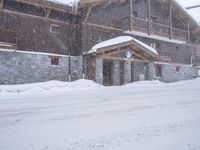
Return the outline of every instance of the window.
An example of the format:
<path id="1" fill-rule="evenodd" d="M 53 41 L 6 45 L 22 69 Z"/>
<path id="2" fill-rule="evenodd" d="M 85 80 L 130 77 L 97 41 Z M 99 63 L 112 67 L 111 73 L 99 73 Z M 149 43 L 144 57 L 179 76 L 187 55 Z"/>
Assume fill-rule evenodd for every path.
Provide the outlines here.
<path id="1" fill-rule="evenodd" d="M 155 65 L 156 78 L 157 77 L 162 77 L 162 66 L 160 65 Z"/>
<path id="2" fill-rule="evenodd" d="M 55 33 L 59 33 L 59 25 L 53 24 L 51 24 L 50 27 L 50 32 Z"/>
<path id="3" fill-rule="evenodd" d="M 109 32 L 105 32 L 97 30 L 94 30 L 94 31 L 91 36 L 91 40 L 96 43 L 100 43 L 101 42 L 109 39 L 110 37 L 110 33 Z"/>
<path id="4" fill-rule="evenodd" d="M 176 69 L 177 72 L 181 71 L 180 70 L 180 66 L 177 66 Z"/>
<path id="5" fill-rule="evenodd" d="M 160 43 L 158 42 L 150 42 L 150 46 L 154 48 L 155 49 L 160 49 Z"/>
<path id="6" fill-rule="evenodd" d="M 51 59 L 51 65 L 59 65 L 59 58 L 53 57 Z"/>
<path id="7" fill-rule="evenodd" d="M 137 11 L 133 11 L 133 16 L 137 18 L 138 18 L 138 12 Z"/>
<path id="8" fill-rule="evenodd" d="M 158 23 L 158 18 L 155 16 L 150 16 L 151 20 L 151 22 Z"/>

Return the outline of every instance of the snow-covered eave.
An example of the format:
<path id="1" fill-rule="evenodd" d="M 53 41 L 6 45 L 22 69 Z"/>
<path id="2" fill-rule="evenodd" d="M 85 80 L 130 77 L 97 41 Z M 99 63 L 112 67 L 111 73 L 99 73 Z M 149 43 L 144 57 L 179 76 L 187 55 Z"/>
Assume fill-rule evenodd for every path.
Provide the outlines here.
<path id="1" fill-rule="evenodd" d="M 185 7 L 181 5 L 183 4 L 181 4 L 176 0 L 172 0 L 175 5 L 184 12 L 184 13 L 193 23 L 199 27 L 200 30 L 200 23 L 195 19 L 191 13 L 184 8 Z"/>
<path id="2" fill-rule="evenodd" d="M 0 52 L 4 52 L 17 53 L 27 54 L 38 55 L 53 56 L 58 57 L 70 57 L 67 55 L 64 55 L 51 53 L 41 52 L 27 51 L 18 50 L 10 49 L 0 48 Z M 72 57 L 74 56 L 69 56 Z"/>
<path id="3" fill-rule="evenodd" d="M 186 44 L 186 41 L 183 41 L 174 39 L 170 39 L 165 37 L 154 35 L 149 35 L 146 33 L 136 31 L 132 30 L 134 31 L 131 31 L 127 30 L 129 31 L 124 31 L 125 34 L 134 35 L 132 36 L 137 36 L 141 37 L 148 38 L 161 41 L 172 43 L 179 44 Z"/>
<path id="4" fill-rule="evenodd" d="M 143 51 L 150 55 L 154 57 L 157 57 L 158 55 L 157 51 L 153 48 L 146 44 L 130 36 L 122 36 L 115 38 L 99 43 L 92 48 L 87 54 L 97 54 L 114 49 L 116 49 L 122 47 L 133 45 L 135 45 Z"/>
<path id="5" fill-rule="evenodd" d="M 55 4 L 63 6 L 72 8 L 73 7 L 77 7 L 79 2 L 79 0 L 43 0 L 44 2 L 49 3 Z"/>

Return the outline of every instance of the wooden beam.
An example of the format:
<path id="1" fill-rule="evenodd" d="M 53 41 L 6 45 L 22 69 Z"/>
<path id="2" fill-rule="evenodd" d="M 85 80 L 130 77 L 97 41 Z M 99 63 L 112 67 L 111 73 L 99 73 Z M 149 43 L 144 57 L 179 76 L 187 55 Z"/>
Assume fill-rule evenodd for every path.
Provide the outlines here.
<path id="1" fill-rule="evenodd" d="M 117 28 L 111 27 L 97 24 L 91 23 L 83 22 L 83 25 L 93 26 L 94 27 L 101 28 L 107 30 L 105 29 L 110 30 L 122 32 L 124 30 Z"/>
<path id="2" fill-rule="evenodd" d="M 129 59 L 121 57 L 105 56 L 103 56 L 100 58 L 107 60 L 114 60 L 125 61 L 129 60 L 128 61 L 136 62 L 140 62 L 145 63 L 143 62 L 147 63 L 152 61 L 149 60 L 143 60 L 137 59 L 133 58 L 135 59 L 131 58 L 133 59 Z"/>
<path id="3" fill-rule="evenodd" d="M 186 7 L 187 10 L 196 8 L 200 7 L 200 5 L 196 5 L 194 6 Z"/>
<path id="4" fill-rule="evenodd" d="M 46 9 L 45 12 L 45 16 L 43 17 L 48 18 L 49 18 L 50 12 L 51 14 L 51 9 Z"/>
<path id="5" fill-rule="evenodd" d="M 129 19 L 130 27 L 130 31 L 132 31 L 133 27 L 133 1 L 132 0 L 129 0 L 130 2 L 129 6 L 130 4 L 129 11 L 130 14 L 128 15 L 130 15 Z"/>
<path id="6" fill-rule="evenodd" d="M 187 42 L 190 43 L 190 22 L 188 22 L 187 27 L 187 31 L 188 29 L 187 34 Z"/>
<path id="7" fill-rule="evenodd" d="M 148 0 L 148 33 L 150 36 L 151 32 L 151 0 Z"/>
<path id="8" fill-rule="evenodd" d="M 47 19 L 50 21 L 52 21 L 52 23 L 60 23 L 68 25 L 70 23 L 66 22 L 57 20 L 43 17 L 33 15 L 29 14 L 27 14 L 19 12 L 12 11 L 4 9 L 0 9 L 0 12 L 7 13 L 15 16 L 30 17 L 37 19 L 40 19 L 44 21 Z"/>
<path id="9" fill-rule="evenodd" d="M 91 12 L 93 6 L 90 6 L 88 9 L 86 16 L 84 20 L 84 22 L 87 22 L 88 20 L 88 18 Z"/>
<path id="10" fill-rule="evenodd" d="M 106 53 L 102 54 L 105 56 L 110 56 L 119 54 L 124 52 L 126 50 L 124 49 L 120 49 Z"/>
<path id="11" fill-rule="evenodd" d="M 4 2 L 3 1 L 5 0 L 0 0 L 0 9 L 4 8 L 3 7 Z"/>
<path id="12" fill-rule="evenodd" d="M 58 11 L 64 12 L 68 12 L 70 11 L 70 7 L 65 6 L 57 4 L 53 4 L 45 2 L 42 0 L 14 0 L 14 1 L 22 3 L 36 6 L 44 8 L 46 8 Z"/>
<path id="13" fill-rule="evenodd" d="M 172 6 L 170 4 L 169 9 L 169 15 L 170 13 L 169 18 L 169 39 L 172 39 L 172 31 L 173 27 L 172 24 L 173 26 L 172 21 Z"/>

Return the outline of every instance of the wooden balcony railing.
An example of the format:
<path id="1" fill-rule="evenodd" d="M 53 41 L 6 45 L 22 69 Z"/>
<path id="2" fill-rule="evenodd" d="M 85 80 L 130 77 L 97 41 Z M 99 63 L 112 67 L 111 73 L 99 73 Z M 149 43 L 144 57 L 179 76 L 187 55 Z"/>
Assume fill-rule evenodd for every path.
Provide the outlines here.
<path id="1" fill-rule="evenodd" d="M 145 32 L 149 31 L 148 30 L 148 21 L 143 19 L 135 18 L 134 16 L 133 23 L 133 28 L 137 30 L 141 30 Z"/>
<path id="2" fill-rule="evenodd" d="M 172 34 L 173 38 L 182 40 L 187 41 L 188 32 L 187 31 L 175 28 L 172 29 Z"/>
<path id="3" fill-rule="evenodd" d="M 188 31 L 182 30 L 183 29 L 172 28 L 172 34 L 170 37 L 170 26 L 158 23 L 152 22 L 150 22 L 150 31 L 149 30 L 149 24 L 148 20 L 141 19 L 139 18 L 133 17 L 132 19 L 133 29 L 136 30 L 143 32 L 144 32 L 148 33 L 149 32 L 152 34 L 163 36 L 168 38 L 179 39 L 177 40 L 187 41 L 188 37 L 187 38 L 188 34 Z"/>
<path id="4" fill-rule="evenodd" d="M 17 33 L 13 31 L 9 30 L 0 30 L 0 48 L 9 48 L 16 49 L 17 45 Z"/>

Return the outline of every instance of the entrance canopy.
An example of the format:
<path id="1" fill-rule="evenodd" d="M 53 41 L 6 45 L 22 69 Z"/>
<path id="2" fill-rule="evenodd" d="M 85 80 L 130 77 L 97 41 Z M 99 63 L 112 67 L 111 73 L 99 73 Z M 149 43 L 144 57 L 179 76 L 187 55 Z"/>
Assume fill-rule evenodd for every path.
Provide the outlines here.
<path id="1" fill-rule="evenodd" d="M 150 60 L 157 58 L 158 54 L 156 50 L 148 45 L 130 36 L 121 36 L 99 43 L 93 47 L 92 48 L 88 53 L 89 54 L 95 53 L 97 55 L 101 55 L 102 57 L 106 57 L 108 60 L 108 56 L 109 58 L 113 58 L 131 59 Z"/>

